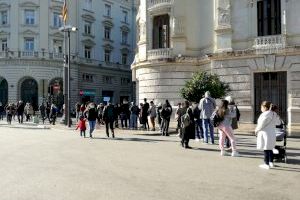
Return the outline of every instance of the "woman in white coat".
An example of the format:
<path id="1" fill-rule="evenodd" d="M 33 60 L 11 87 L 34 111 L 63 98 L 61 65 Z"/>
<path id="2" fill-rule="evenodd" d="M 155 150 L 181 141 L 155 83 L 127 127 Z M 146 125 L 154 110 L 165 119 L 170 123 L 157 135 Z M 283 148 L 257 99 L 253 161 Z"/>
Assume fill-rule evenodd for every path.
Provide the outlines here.
<path id="1" fill-rule="evenodd" d="M 273 106 L 271 102 L 265 101 L 261 104 L 261 109 L 262 113 L 258 119 L 257 126 L 255 130 L 255 134 L 257 135 L 257 149 L 264 150 L 264 160 L 265 164 L 258 166 L 264 169 L 268 169 L 274 167 L 273 160 L 273 151 L 272 151 L 275 146 L 276 142 L 276 135 L 275 131 L 276 123 L 278 119 L 277 113 L 273 111 Z"/>

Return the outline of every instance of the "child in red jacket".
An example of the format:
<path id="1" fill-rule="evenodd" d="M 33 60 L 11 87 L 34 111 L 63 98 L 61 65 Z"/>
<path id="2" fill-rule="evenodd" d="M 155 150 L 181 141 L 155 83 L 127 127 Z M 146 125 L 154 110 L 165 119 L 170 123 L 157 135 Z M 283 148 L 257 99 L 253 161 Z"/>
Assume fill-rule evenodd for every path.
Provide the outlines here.
<path id="1" fill-rule="evenodd" d="M 76 128 L 76 131 L 79 127 L 80 131 L 80 136 L 82 137 L 83 135 L 85 139 L 86 124 L 86 118 L 85 120 L 84 116 L 80 116 L 80 119 Z"/>

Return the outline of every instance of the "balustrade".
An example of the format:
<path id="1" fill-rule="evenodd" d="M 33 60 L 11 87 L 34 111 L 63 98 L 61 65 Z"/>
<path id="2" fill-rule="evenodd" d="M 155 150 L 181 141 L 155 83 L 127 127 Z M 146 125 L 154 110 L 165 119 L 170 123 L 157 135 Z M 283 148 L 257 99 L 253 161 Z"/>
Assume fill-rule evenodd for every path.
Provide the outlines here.
<path id="1" fill-rule="evenodd" d="M 164 48 L 166 49 L 159 49 L 149 50 L 148 53 L 148 60 L 152 60 L 163 59 L 172 58 L 173 56 L 172 49 L 168 48 Z"/>

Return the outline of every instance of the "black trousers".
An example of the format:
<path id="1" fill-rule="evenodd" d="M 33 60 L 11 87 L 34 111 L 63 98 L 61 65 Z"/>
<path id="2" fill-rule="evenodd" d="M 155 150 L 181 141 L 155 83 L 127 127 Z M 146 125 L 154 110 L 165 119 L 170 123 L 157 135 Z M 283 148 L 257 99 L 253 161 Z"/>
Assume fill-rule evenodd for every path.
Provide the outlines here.
<path id="1" fill-rule="evenodd" d="M 264 160 L 265 164 L 269 165 L 270 162 L 273 162 L 273 151 L 271 150 L 264 150 Z"/>
<path id="2" fill-rule="evenodd" d="M 112 133 L 114 136 L 114 120 L 107 120 L 105 121 L 106 129 L 106 133 L 109 138 L 109 130 L 110 128 Z"/>

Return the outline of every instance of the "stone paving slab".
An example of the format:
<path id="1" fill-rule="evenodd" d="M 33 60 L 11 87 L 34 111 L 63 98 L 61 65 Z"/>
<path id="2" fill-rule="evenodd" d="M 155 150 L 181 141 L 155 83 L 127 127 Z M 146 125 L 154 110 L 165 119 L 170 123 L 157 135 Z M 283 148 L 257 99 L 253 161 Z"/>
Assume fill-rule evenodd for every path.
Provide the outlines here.
<path id="1" fill-rule="evenodd" d="M 153 133 L 140 131 L 116 130 L 116 139 L 106 139 L 103 127 L 95 132 L 95 139 L 80 138 L 78 132 L 73 130 L 55 128 L 48 130 L 13 129 L 0 126 L 0 158 L 1 162 L 0 169 L 0 200 L 54 200 L 107 200 L 148 200 L 152 199 L 167 200 L 229 199 L 233 200 L 256 199 L 276 200 L 278 199 L 295 200 L 299 199 L 300 191 L 300 139 L 294 138 L 288 140 L 288 148 L 289 164 L 279 163 L 277 168 L 268 171 L 259 169 L 258 165 L 262 163 L 262 152 L 255 150 L 255 138 L 247 135 L 238 135 L 238 147 L 243 157 L 236 158 L 220 156 L 217 145 L 206 145 L 195 141 L 191 141 L 192 150 L 187 150 L 180 147 L 177 136 L 166 137 L 158 136 Z"/>

